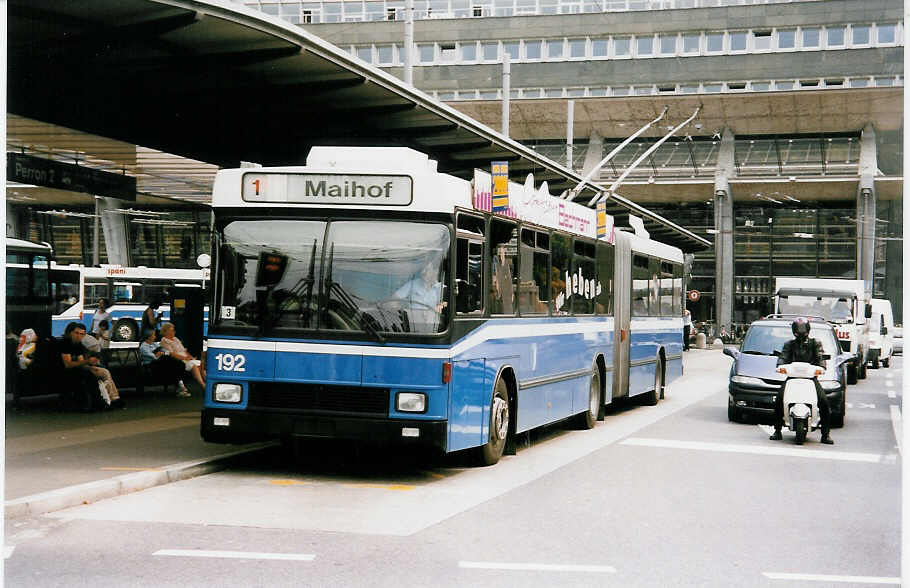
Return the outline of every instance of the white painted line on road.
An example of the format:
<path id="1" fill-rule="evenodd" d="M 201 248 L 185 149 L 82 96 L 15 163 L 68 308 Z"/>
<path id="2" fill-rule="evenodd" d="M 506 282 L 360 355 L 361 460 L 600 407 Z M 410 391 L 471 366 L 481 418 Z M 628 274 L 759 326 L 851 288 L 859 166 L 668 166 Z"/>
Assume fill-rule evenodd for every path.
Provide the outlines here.
<path id="1" fill-rule="evenodd" d="M 192 557 L 209 558 L 247 559 L 268 560 L 303 561 L 312 561 L 317 557 L 313 554 L 285 553 L 251 552 L 229 551 L 195 550 L 163 549 L 153 553 L 153 555 L 160 556 Z"/>
<path id="2" fill-rule="evenodd" d="M 774 427 L 770 425 L 768 425 L 758 424 L 757 426 L 766 433 L 770 436 L 770 435 L 774 433 Z"/>
<path id="3" fill-rule="evenodd" d="M 5 547 L 4 548 L 4 559 L 9 559 L 12 555 L 15 549 L 15 546 L 7 546 Z"/>
<path id="4" fill-rule="evenodd" d="M 887 456 L 877 454 L 808 449 L 791 447 L 782 447 L 741 445 L 644 438 L 637 438 L 633 437 L 622 440 L 621 445 L 627 445 L 699 450 L 733 453 L 744 453 L 764 455 L 780 455 L 784 456 L 872 463 L 888 462 Z M 784 443 L 789 438 L 785 434 Z"/>
<path id="5" fill-rule="evenodd" d="M 607 573 L 615 573 L 616 569 L 612 566 L 592 565 L 545 564 L 535 563 L 521 563 L 487 562 L 458 561 L 459 568 L 476 569 L 504 570 L 539 571 L 566 572 Z"/>
<path id="6" fill-rule="evenodd" d="M 769 579 L 778 580 L 806 581 L 851 583 L 900 585 L 901 579 L 896 577 L 857 576 L 835 575 L 801 574 L 789 573 L 778 573 L 764 572 L 763 575 Z"/>
<path id="7" fill-rule="evenodd" d="M 898 452 L 902 454 L 902 417 L 900 409 L 898 405 L 890 405 L 890 413 L 893 431 L 896 439 Z"/>

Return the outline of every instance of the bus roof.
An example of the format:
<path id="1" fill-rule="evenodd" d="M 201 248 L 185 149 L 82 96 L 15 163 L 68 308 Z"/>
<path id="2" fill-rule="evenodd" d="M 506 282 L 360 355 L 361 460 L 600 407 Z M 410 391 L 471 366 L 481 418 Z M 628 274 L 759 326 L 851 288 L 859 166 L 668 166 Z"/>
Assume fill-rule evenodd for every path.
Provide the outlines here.
<path id="1" fill-rule="evenodd" d="M 46 243 L 36 243 L 16 238 L 6 237 L 6 249 L 7 253 L 39 253 L 47 255 L 52 255 L 53 251 L 52 247 Z"/>

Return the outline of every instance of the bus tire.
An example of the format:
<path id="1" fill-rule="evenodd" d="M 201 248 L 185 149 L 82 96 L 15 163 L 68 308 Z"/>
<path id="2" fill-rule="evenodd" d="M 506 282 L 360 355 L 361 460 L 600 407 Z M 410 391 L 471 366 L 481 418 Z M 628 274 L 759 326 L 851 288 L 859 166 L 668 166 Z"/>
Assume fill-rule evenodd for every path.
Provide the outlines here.
<path id="1" fill-rule="evenodd" d="M 486 466 L 496 464 L 503 454 L 510 428 L 510 416 L 508 388 L 504 380 L 500 378 L 496 383 L 490 407 L 489 434 L 488 441 L 478 449 L 478 460 L 481 465 Z"/>
<path id="2" fill-rule="evenodd" d="M 575 424 L 577 429 L 588 430 L 594 428 L 598 419 L 601 403 L 601 382 L 599 369 L 595 366 L 591 375 L 589 386 L 589 392 L 588 405 L 586 410 L 575 417 Z"/>
<path id="3" fill-rule="evenodd" d="M 658 359 L 656 366 L 655 382 L 654 389 L 650 392 L 646 398 L 646 404 L 650 406 L 657 405 L 659 400 L 663 397 L 663 375 L 662 362 Z"/>
<path id="4" fill-rule="evenodd" d="M 126 318 L 121 318 L 116 321 L 112 330 L 112 341 L 130 342 L 139 340 L 139 330 L 138 326 L 134 320 Z"/>

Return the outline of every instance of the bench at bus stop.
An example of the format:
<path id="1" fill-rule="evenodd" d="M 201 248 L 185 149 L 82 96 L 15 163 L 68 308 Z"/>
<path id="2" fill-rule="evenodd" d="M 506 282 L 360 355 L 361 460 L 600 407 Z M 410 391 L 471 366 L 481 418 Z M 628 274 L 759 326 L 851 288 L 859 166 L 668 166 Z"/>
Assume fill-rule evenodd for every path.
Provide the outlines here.
<path id="1" fill-rule="evenodd" d="M 57 394 L 61 396 L 61 407 L 68 409 L 80 406 L 75 391 L 86 383 L 75 377 L 76 372 L 69 372 L 63 368 L 59 353 L 60 338 L 49 338 L 38 342 L 32 365 L 25 369 L 19 369 L 18 361 L 7 359 L 8 380 L 7 391 L 12 393 L 14 405 L 18 405 L 20 398 L 24 397 Z M 139 344 L 135 342 L 112 342 L 110 348 L 103 353 L 104 366 L 110 371 L 119 391 L 133 389 L 136 394 L 144 394 L 146 387 L 162 387 L 165 394 L 173 383 L 166 383 L 141 364 L 138 351 Z"/>

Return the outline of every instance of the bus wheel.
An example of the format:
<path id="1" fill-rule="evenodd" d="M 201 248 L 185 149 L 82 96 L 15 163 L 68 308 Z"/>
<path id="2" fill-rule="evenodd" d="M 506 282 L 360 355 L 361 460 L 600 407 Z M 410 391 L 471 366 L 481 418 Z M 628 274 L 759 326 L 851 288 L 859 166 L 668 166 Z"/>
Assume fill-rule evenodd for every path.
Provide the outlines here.
<path id="1" fill-rule="evenodd" d="M 583 430 L 588 430 L 594 428 L 599 413 L 601 401 L 600 388 L 600 376 L 599 369 L 595 367 L 591 375 L 589 390 L 589 399 L 588 406 L 586 411 L 577 415 L 575 418 L 576 427 Z"/>
<path id="2" fill-rule="evenodd" d="M 654 389 L 649 394 L 646 399 L 646 404 L 650 406 L 657 405 L 659 400 L 663 395 L 663 376 L 662 363 L 658 360 L 656 367 L 655 382 Z"/>
<path id="3" fill-rule="evenodd" d="M 496 383 L 490 409 L 489 438 L 487 442 L 479 448 L 479 460 L 481 465 L 492 465 L 498 462 L 503 454 L 510 427 L 510 421 L 508 389 L 504 381 L 500 378 Z"/>
<path id="4" fill-rule="evenodd" d="M 139 340 L 139 335 L 138 328 L 134 320 L 128 319 L 118 319 L 114 325 L 112 335 L 112 339 L 115 341 L 123 341 L 130 342 Z"/>

